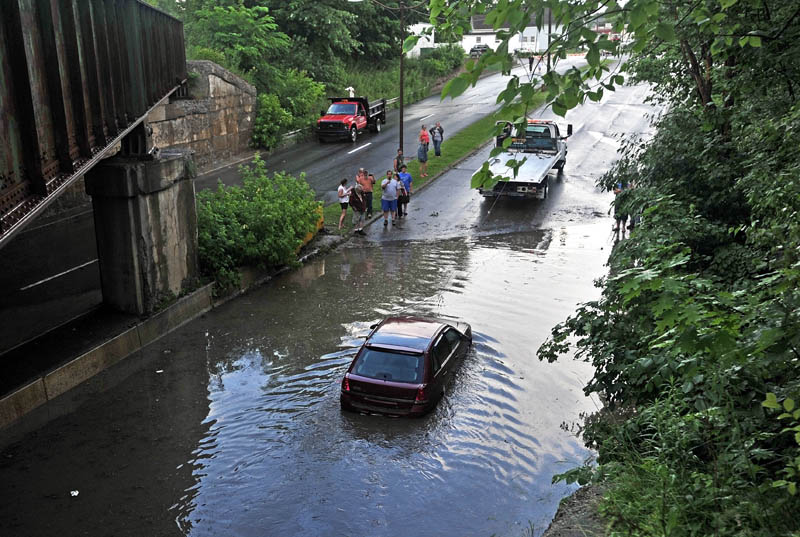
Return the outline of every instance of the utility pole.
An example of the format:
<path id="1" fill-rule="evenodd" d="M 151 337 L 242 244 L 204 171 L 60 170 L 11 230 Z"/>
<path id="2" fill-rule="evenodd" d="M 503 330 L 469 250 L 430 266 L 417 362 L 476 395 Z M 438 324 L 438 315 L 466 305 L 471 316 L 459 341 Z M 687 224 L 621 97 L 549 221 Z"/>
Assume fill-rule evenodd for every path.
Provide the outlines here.
<path id="1" fill-rule="evenodd" d="M 547 59 L 547 72 L 549 73 L 551 69 L 551 53 L 550 49 L 551 43 L 552 19 L 552 13 L 550 8 L 547 8 L 548 28 L 548 39 L 547 44 L 548 42 Z"/>
<path id="2" fill-rule="evenodd" d="M 401 26 L 400 61 L 400 67 L 399 83 L 400 87 L 399 100 L 399 115 L 400 119 L 399 124 L 399 142 L 398 146 L 400 150 L 403 150 L 403 142 L 404 132 L 403 128 L 404 108 L 404 49 L 403 51 L 405 36 L 405 7 L 402 0 L 400 0 L 399 5 L 400 22 Z"/>

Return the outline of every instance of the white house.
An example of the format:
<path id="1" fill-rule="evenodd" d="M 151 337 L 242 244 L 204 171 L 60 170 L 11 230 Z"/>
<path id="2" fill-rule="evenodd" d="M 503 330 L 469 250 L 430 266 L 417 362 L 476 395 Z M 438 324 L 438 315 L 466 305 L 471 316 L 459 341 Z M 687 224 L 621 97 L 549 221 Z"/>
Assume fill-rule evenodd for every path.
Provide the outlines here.
<path id="1" fill-rule="evenodd" d="M 542 23 L 542 28 L 537 28 L 534 16 L 524 31 L 512 37 L 509 41 L 509 48 L 511 52 L 517 51 L 544 52 L 548 47 L 548 20 L 549 12 L 547 12 Z M 495 50 L 501 41 L 497 36 L 495 31 L 490 25 L 486 24 L 484 14 L 471 17 L 471 30 L 464 34 L 460 43 L 465 52 L 469 52 L 472 47 L 484 44 Z M 419 56 L 422 48 L 433 48 L 447 44 L 435 41 L 435 34 L 421 37 L 414 48 L 409 52 L 409 56 Z M 420 23 L 412 26 L 409 31 L 418 34 L 432 26 L 427 23 Z M 563 26 L 554 23 L 551 28 L 553 36 L 559 34 L 563 31 Z"/>

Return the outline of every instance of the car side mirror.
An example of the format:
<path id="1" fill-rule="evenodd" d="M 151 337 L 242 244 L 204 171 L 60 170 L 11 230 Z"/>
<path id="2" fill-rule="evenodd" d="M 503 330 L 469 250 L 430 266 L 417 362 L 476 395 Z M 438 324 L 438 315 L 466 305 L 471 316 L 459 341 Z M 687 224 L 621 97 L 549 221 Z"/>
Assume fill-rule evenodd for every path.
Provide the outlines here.
<path id="1" fill-rule="evenodd" d="M 320 112 L 320 116 L 324 116 L 325 115 L 325 111 L 321 110 Z"/>
<path id="2" fill-rule="evenodd" d="M 370 325 L 370 329 L 373 330 L 378 326 L 377 322 L 376 324 Z"/>
<path id="3" fill-rule="evenodd" d="M 568 124 L 567 127 L 567 137 L 572 136 L 573 132 L 573 126 L 572 124 Z"/>

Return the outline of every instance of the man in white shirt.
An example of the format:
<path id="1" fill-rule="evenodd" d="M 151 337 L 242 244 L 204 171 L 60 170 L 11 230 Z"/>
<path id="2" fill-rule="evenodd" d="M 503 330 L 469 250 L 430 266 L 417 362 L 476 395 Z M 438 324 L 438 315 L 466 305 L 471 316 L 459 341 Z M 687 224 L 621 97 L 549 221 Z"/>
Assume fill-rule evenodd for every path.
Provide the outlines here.
<path id="1" fill-rule="evenodd" d="M 394 176 L 394 172 L 390 170 L 386 172 L 386 177 L 381 181 L 382 195 L 381 202 L 384 219 L 384 226 L 388 226 L 388 216 L 391 211 L 392 217 L 394 221 L 397 217 L 397 205 L 398 193 L 401 187 L 399 182 Z"/>

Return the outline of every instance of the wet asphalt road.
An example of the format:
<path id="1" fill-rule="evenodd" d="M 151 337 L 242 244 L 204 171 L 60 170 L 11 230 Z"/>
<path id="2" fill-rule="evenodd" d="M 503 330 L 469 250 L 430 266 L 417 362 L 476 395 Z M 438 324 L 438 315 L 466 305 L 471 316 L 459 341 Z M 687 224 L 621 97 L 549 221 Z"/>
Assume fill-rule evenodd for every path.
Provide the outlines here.
<path id="1" fill-rule="evenodd" d="M 36 221 L 0 252 L 0 289 L 5 297 L 0 304 L 0 354 L 21 343 L 98 306 L 102 301 L 93 217 L 90 207 L 53 222 Z M 302 172 L 321 200 L 334 201 L 337 184 L 344 175 L 353 178 L 359 166 L 378 172 L 391 167 L 398 143 L 398 110 L 393 110 L 388 113 L 387 123 L 380 134 L 365 133 L 356 144 L 346 142 L 322 144 L 315 141 L 288 147 L 269 156 L 266 161 L 269 171 L 287 171 L 298 177 Z M 405 107 L 404 136 L 407 154 L 415 154 L 417 137 L 421 123 L 432 125 L 441 120 L 449 136 L 496 109 L 496 96 L 506 85 L 509 78 L 496 74 L 484 78 L 457 99 L 441 101 L 438 95 Z M 214 188 L 220 179 L 226 184 L 240 184 L 239 164 L 225 166 L 195 178 L 196 189 Z M 583 58 L 571 58 L 558 64 L 559 71 L 585 63 Z M 516 68 L 513 73 L 523 77 L 524 68 Z"/>
<path id="2" fill-rule="evenodd" d="M 539 363 L 534 354 L 553 326 L 572 312 L 576 304 L 596 297 L 593 280 L 602 275 L 612 240 L 608 193 L 597 191 L 593 182 L 610 165 L 621 133 L 648 132 L 643 87 L 623 88 L 568 115 L 575 127 L 565 174 L 553 182 L 546 202 L 490 202 L 468 188 L 469 177 L 485 155 L 479 153 L 413 197 L 408 219 L 395 226 L 372 225 L 366 237 L 354 239 L 336 252 L 282 276 L 188 324 L 55 402 L 71 411 L 36 429 L 52 408 L 43 408 L 0 439 L 0 536 L 88 535 L 367 536 L 423 535 L 508 536 L 541 535 L 569 487 L 549 484 L 553 474 L 574 466 L 590 455 L 571 430 L 581 414 L 598 408 L 580 389 L 592 375 L 590 365 L 565 358 L 555 364 Z M 473 348 L 437 409 L 423 419 L 409 420 L 343 413 L 338 408 L 339 381 L 370 324 L 392 313 L 434 315 L 471 322 L 475 336 Z"/>

